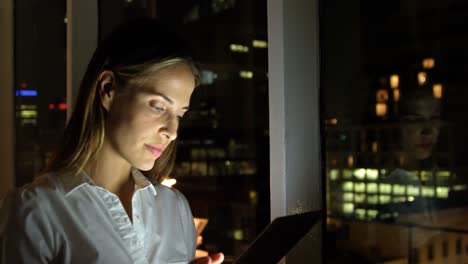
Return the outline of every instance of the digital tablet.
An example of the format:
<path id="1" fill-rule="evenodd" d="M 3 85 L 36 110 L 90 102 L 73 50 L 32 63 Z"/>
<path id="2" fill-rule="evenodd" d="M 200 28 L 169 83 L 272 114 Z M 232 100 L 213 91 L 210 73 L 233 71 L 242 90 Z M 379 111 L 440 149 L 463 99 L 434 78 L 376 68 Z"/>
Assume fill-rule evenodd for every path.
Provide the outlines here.
<path id="1" fill-rule="evenodd" d="M 276 264 L 309 232 L 314 225 L 320 221 L 321 217 L 321 211 L 315 211 L 281 217 L 275 219 L 266 227 L 240 256 L 236 260 L 233 264 Z"/>

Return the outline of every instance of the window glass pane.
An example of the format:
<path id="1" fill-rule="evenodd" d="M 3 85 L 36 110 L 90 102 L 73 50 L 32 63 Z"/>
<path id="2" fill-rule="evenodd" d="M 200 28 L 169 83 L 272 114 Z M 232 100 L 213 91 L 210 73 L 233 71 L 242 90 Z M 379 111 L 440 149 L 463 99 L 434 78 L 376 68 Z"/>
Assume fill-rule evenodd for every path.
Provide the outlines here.
<path id="1" fill-rule="evenodd" d="M 468 5 L 467 1 L 420 0 L 398 1 L 332 1 L 321 1 L 321 86 L 323 97 L 323 123 L 325 127 L 327 230 L 328 245 L 326 258 L 332 263 L 429 263 L 460 263 L 468 261 L 462 253 L 462 241 L 466 240 L 468 225 L 466 213 L 468 189 L 467 145 L 468 122 L 466 112 L 468 56 L 468 29 L 467 25 Z"/>
<path id="2" fill-rule="evenodd" d="M 270 221 L 269 162 L 267 56 L 268 52 L 266 6 L 266 1 L 231 0 L 183 1 L 101 0 L 99 7 L 99 25 L 101 38 L 110 32 L 114 26 L 125 20 L 137 17 L 155 17 L 171 25 L 186 39 L 191 43 L 195 58 L 200 65 L 202 83 L 194 92 L 189 111 L 182 121 L 179 137 L 177 160 L 173 173 L 170 177 L 176 179 L 174 187 L 180 190 L 188 199 L 195 217 L 208 219 L 208 223 L 202 234 L 203 242 L 198 248 L 208 252 L 222 251 L 231 260 L 243 251 L 248 245 Z"/>
<path id="3" fill-rule="evenodd" d="M 66 116 L 66 41 L 65 1 L 38 1 L 16 0 L 14 9 L 15 25 L 15 83 L 13 88 L 15 92 L 15 115 L 16 145 L 15 158 L 16 186 L 21 186 L 33 179 L 44 166 L 47 159 L 54 149 L 57 139 L 64 129 Z"/>

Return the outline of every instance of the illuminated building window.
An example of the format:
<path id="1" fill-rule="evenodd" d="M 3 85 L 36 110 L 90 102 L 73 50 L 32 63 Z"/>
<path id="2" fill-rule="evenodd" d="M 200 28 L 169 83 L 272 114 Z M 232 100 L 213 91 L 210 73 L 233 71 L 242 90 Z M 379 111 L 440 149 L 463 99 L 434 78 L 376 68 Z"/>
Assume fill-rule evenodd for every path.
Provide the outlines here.
<path id="1" fill-rule="evenodd" d="M 267 41 L 261 40 L 253 40 L 252 42 L 252 46 L 255 48 L 267 48 L 268 46 Z"/>
<path id="2" fill-rule="evenodd" d="M 426 83 L 427 79 L 427 73 L 425 72 L 420 72 L 417 74 L 418 84 L 422 86 L 423 85 Z"/>
<path id="3" fill-rule="evenodd" d="M 243 231 L 240 229 L 235 229 L 237 230 L 233 230 L 233 238 L 236 240 L 243 240 L 244 236 L 243 235 Z"/>
<path id="4" fill-rule="evenodd" d="M 434 68 L 435 64 L 435 59 L 431 58 L 426 58 L 422 61 L 422 65 L 424 69 L 430 69 Z"/>
<path id="5" fill-rule="evenodd" d="M 211 2 L 211 6 L 214 13 L 216 14 L 226 10 L 230 9 L 234 7 L 236 3 L 236 0 L 212 0 Z"/>
<path id="6" fill-rule="evenodd" d="M 368 183 L 367 186 L 367 192 L 370 193 L 377 193 L 378 189 L 378 187 L 377 183 Z"/>
<path id="7" fill-rule="evenodd" d="M 407 194 L 413 196 L 419 196 L 420 194 L 420 188 L 417 186 L 412 185 L 408 185 L 407 188 Z"/>
<path id="8" fill-rule="evenodd" d="M 35 110 L 37 109 L 37 105 L 20 105 L 20 110 Z"/>
<path id="9" fill-rule="evenodd" d="M 377 217 L 378 213 L 378 211 L 376 210 L 367 210 L 367 216 L 368 214 L 369 218 L 374 219 Z"/>
<path id="10" fill-rule="evenodd" d="M 396 74 L 390 76 L 390 87 L 393 89 L 397 89 L 399 86 L 399 76 Z"/>
<path id="11" fill-rule="evenodd" d="M 380 193 L 384 193 L 389 194 L 391 193 L 391 188 L 392 188 L 391 184 L 388 184 L 382 183 L 379 185 L 379 189 Z"/>
<path id="12" fill-rule="evenodd" d="M 436 190 L 436 194 L 437 198 L 448 198 L 449 194 L 449 188 L 447 187 L 437 187 Z"/>
<path id="13" fill-rule="evenodd" d="M 252 79 L 253 77 L 253 72 L 249 71 L 240 71 L 239 74 L 240 77 L 244 79 Z"/>
<path id="14" fill-rule="evenodd" d="M 371 148 L 373 153 L 377 153 L 378 151 L 378 142 L 374 141 L 376 142 L 372 142 Z"/>
<path id="15" fill-rule="evenodd" d="M 376 103 L 375 109 L 376 111 L 376 115 L 380 117 L 382 117 L 386 115 L 387 113 L 387 104 L 385 103 Z"/>
<path id="16" fill-rule="evenodd" d="M 348 155 L 347 159 L 348 167 L 353 167 L 354 163 L 354 159 L 352 155 Z"/>
<path id="17" fill-rule="evenodd" d="M 454 185 L 452 188 L 452 190 L 457 191 L 462 191 L 467 189 L 467 186 L 465 185 Z"/>
<path id="18" fill-rule="evenodd" d="M 366 174 L 366 170 L 362 168 L 358 168 L 360 169 L 355 169 L 353 173 L 354 176 L 358 179 L 362 180 L 364 179 Z"/>
<path id="19" fill-rule="evenodd" d="M 249 196 L 250 202 L 251 204 L 256 205 L 258 202 L 258 193 L 254 190 L 250 190 L 249 192 Z"/>
<path id="20" fill-rule="evenodd" d="M 401 203 L 406 201 L 406 197 L 402 196 L 395 196 L 397 197 L 393 197 L 392 201 L 394 202 L 392 203 Z"/>
<path id="21" fill-rule="evenodd" d="M 443 88 L 442 84 L 434 84 L 433 87 L 433 94 L 434 98 L 441 99 L 443 96 Z"/>
<path id="22" fill-rule="evenodd" d="M 393 187 L 393 194 L 398 195 L 404 195 L 406 190 L 406 186 L 398 184 L 394 184 Z"/>
<path id="23" fill-rule="evenodd" d="M 37 121 L 34 117 L 34 119 L 23 119 L 20 121 L 20 125 L 23 126 L 30 125 L 34 126 L 37 125 Z"/>
<path id="24" fill-rule="evenodd" d="M 398 102 L 400 98 L 400 93 L 399 89 L 394 89 L 393 92 L 393 97 L 395 102 Z"/>
<path id="25" fill-rule="evenodd" d="M 355 214 L 357 217 L 357 218 L 362 220 L 365 219 L 366 215 L 366 210 L 362 208 L 357 208 L 356 207 Z"/>
<path id="26" fill-rule="evenodd" d="M 369 180 L 377 180 L 378 178 L 378 170 L 376 169 L 366 169 L 366 178 Z"/>
<path id="27" fill-rule="evenodd" d="M 347 192 L 343 193 L 343 201 L 350 202 L 352 202 L 354 197 L 354 194 L 350 192 Z"/>
<path id="28" fill-rule="evenodd" d="M 380 195 L 379 198 L 380 203 L 383 204 L 390 203 L 391 201 L 391 196 L 389 195 Z"/>
<path id="29" fill-rule="evenodd" d="M 202 71 L 201 72 L 201 84 L 205 85 L 209 85 L 214 83 L 218 76 L 215 72 L 208 70 L 204 70 Z"/>
<path id="30" fill-rule="evenodd" d="M 347 169 L 343 169 L 342 171 L 342 175 L 344 179 L 351 179 L 352 177 L 352 170 Z"/>
<path id="31" fill-rule="evenodd" d="M 352 203 L 343 203 L 343 212 L 346 214 L 350 214 L 354 212 L 354 204 Z"/>
<path id="32" fill-rule="evenodd" d="M 346 182 L 343 182 L 342 187 L 343 191 L 352 191 L 353 189 L 353 182 L 349 182 L 350 181 Z"/>
<path id="33" fill-rule="evenodd" d="M 325 120 L 325 123 L 328 125 L 337 125 L 338 121 L 338 119 L 336 118 L 332 118 Z"/>
<path id="34" fill-rule="evenodd" d="M 38 114 L 36 110 L 21 110 L 20 113 L 20 117 L 23 118 L 33 118 L 37 117 Z"/>
<path id="35" fill-rule="evenodd" d="M 422 189 L 422 196 L 427 197 L 434 197 L 434 188 L 431 186 L 423 186 Z"/>
<path id="36" fill-rule="evenodd" d="M 378 204 L 379 200 L 379 196 L 377 195 L 371 195 L 367 196 L 367 202 L 370 204 Z"/>
<path id="37" fill-rule="evenodd" d="M 230 44 L 230 49 L 232 52 L 243 53 L 247 53 L 249 51 L 249 47 L 239 44 Z"/>
<path id="38" fill-rule="evenodd" d="M 331 169 L 330 172 L 330 179 L 333 180 L 333 181 L 338 179 L 339 171 L 338 169 Z"/>
<path id="39" fill-rule="evenodd" d="M 450 171 L 438 171 L 437 173 L 436 171 L 436 176 L 439 177 L 450 177 Z"/>
<path id="40" fill-rule="evenodd" d="M 366 198 L 366 195 L 364 194 L 355 194 L 354 197 L 354 201 L 357 203 L 364 203 Z"/>
<path id="41" fill-rule="evenodd" d="M 376 93 L 376 101 L 379 102 L 384 102 L 388 101 L 388 91 L 385 89 L 379 89 Z"/>
<path id="42" fill-rule="evenodd" d="M 362 182 L 357 182 L 354 184 L 354 188 L 355 192 L 365 192 L 366 190 L 366 184 Z"/>

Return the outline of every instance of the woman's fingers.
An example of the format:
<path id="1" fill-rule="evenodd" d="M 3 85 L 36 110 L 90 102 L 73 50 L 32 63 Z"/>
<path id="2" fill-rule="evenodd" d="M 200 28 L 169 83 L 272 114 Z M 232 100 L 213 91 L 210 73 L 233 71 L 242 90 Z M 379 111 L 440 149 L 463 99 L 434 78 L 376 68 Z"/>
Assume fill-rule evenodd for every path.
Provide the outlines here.
<path id="1" fill-rule="evenodd" d="M 223 262 L 224 258 L 224 257 L 223 253 L 218 253 L 210 256 L 197 259 L 196 259 L 189 263 L 191 264 L 220 264 Z"/>

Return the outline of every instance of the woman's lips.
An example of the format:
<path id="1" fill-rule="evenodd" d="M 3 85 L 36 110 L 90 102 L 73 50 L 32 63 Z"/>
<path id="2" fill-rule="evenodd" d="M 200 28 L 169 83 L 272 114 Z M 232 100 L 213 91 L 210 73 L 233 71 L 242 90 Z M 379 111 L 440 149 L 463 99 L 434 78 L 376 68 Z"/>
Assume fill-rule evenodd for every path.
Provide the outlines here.
<path id="1" fill-rule="evenodd" d="M 165 148 L 165 145 L 161 144 L 151 145 L 145 144 L 145 146 L 148 150 L 148 151 L 152 153 L 154 157 L 159 158 L 162 154 Z"/>

